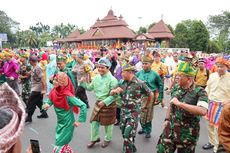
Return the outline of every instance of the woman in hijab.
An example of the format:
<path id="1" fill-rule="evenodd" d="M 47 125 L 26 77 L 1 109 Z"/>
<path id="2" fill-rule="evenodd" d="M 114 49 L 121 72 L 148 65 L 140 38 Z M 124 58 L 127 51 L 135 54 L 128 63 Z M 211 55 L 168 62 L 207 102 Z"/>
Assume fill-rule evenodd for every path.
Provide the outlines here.
<path id="1" fill-rule="evenodd" d="M 66 73 L 62 72 L 58 72 L 54 77 L 54 87 L 51 91 L 49 95 L 49 99 L 46 104 L 43 105 L 43 107 L 46 111 L 51 105 L 54 105 L 54 109 L 56 113 L 57 117 L 56 136 L 56 140 L 55 147 L 53 151 L 55 153 L 73 153 L 73 152 L 69 145 L 68 145 L 72 139 L 74 130 L 74 126 L 78 127 L 79 126 L 81 122 L 85 122 L 86 120 L 87 111 L 85 103 L 80 100 L 80 99 L 76 98 L 74 92 L 74 88 L 69 77 L 68 77 Z M 76 120 L 75 122 L 74 113 L 78 113 L 79 109 L 80 107 L 80 114 L 77 122 Z"/>

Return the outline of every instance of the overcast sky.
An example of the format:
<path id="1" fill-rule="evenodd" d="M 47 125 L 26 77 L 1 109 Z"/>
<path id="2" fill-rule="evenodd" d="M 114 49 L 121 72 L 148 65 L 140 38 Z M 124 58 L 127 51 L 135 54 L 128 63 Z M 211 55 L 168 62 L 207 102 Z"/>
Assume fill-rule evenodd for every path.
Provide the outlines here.
<path id="1" fill-rule="evenodd" d="M 163 19 L 165 23 L 170 24 L 174 27 L 179 22 L 182 20 L 191 19 L 195 19 L 202 20 L 205 24 L 209 15 L 215 15 L 219 14 L 224 10 L 230 10 L 230 0 L 1 0 L 0 5 L 0 10 L 3 10 L 9 16 L 16 21 L 20 22 L 20 28 L 24 30 L 29 28 L 30 25 L 34 25 L 38 22 L 52 26 L 60 24 L 62 22 L 65 24 L 70 23 L 86 29 L 89 29 L 95 22 L 98 17 L 101 19 L 106 16 L 111 7 L 114 12 L 116 16 L 122 15 L 127 23 L 131 29 L 136 30 L 141 26 L 145 26 L 150 24 L 154 22 L 159 22 L 163 13 Z"/>

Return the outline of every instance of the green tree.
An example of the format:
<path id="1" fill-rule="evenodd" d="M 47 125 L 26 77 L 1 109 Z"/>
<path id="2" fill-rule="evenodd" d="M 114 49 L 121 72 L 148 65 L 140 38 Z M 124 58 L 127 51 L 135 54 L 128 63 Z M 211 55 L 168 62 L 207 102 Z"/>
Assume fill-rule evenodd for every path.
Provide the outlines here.
<path id="1" fill-rule="evenodd" d="M 176 25 L 175 32 L 175 37 L 174 39 L 175 43 L 175 47 L 178 48 L 182 48 L 189 47 L 188 42 L 188 30 L 187 26 L 183 23 L 179 23 Z"/>
<path id="2" fill-rule="evenodd" d="M 223 34 L 223 31 L 228 32 L 229 35 L 230 27 L 230 12 L 228 11 L 223 11 L 223 13 L 221 14 L 216 15 L 212 16 L 209 16 L 208 22 L 209 28 L 213 33 L 213 34 L 217 34 L 217 36 L 222 32 Z"/>
<path id="3" fill-rule="evenodd" d="M 86 32 L 84 28 L 82 27 L 80 28 L 78 28 L 78 29 L 81 35 L 82 34 Z"/>
<path id="4" fill-rule="evenodd" d="M 28 30 L 26 31 L 25 32 L 25 36 L 24 37 L 26 45 L 30 47 L 31 48 L 38 48 L 39 43 L 37 38 L 35 32 Z"/>
<path id="5" fill-rule="evenodd" d="M 50 33 L 46 32 L 45 32 L 41 34 L 39 43 L 39 47 L 43 47 L 46 46 L 47 42 L 50 41 L 54 40 Z"/>
<path id="6" fill-rule="evenodd" d="M 138 31 L 135 33 L 139 34 L 142 34 L 147 32 L 147 29 L 144 27 L 140 27 Z"/>
<path id="7" fill-rule="evenodd" d="M 230 11 L 223 11 L 222 13 L 217 15 L 209 16 L 208 22 L 208 26 L 212 36 L 217 40 L 219 45 L 220 45 L 222 51 L 226 51 L 230 49 L 230 30 Z"/>
<path id="8" fill-rule="evenodd" d="M 208 46 L 209 36 L 209 32 L 206 27 L 203 23 L 204 22 L 200 21 L 195 20 L 193 21 L 192 22 L 190 29 L 189 27 L 188 34 L 189 34 L 188 41 L 189 47 L 191 50 L 202 51 L 206 51 Z"/>
<path id="9" fill-rule="evenodd" d="M 175 33 L 173 27 L 169 24 L 167 25 L 169 29 L 174 36 Z"/>
<path id="10" fill-rule="evenodd" d="M 72 32 L 73 32 L 76 26 L 74 25 L 69 24 L 65 25 L 62 23 L 59 25 L 57 25 L 52 28 L 52 36 L 56 37 L 57 38 L 65 38 L 67 36 Z"/>
<path id="11" fill-rule="evenodd" d="M 8 42 L 13 45 L 14 44 L 16 40 L 15 37 L 14 32 L 18 30 L 19 23 L 10 18 L 5 12 L 0 10 L 0 33 L 6 33 L 8 38 Z"/>
<path id="12" fill-rule="evenodd" d="M 38 23 L 37 22 L 35 26 L 30 26 L 30 29 L 35 32 L 37 36 L 40 36 L 44 33 L 49 33 L 50 31 L 50 26 L 48 25 L 44 25 L 43 23 L 39 22 Z"/>
<path id="13" fill-rule="evenodd" d="M 192 20 L 186 20 L 177 24 L 174 32 L 175 37 L 174 39 L 175 47 L 183 48 L 185 47 L 190 48 L 190 50 L 202 51 L 206 51 L 208 46 L 209 36 L 209 32 L 206 27 L 203 23 L 202 21 Z"/>
<path id="14" fill-rule="evenodd" d="M 157 23 L 154 22 L 152 23 L 148 26 L 146 27 L 148 27 L 147 30 L 148 31 Z"/>
<path id="15" fill-rule="evenodd" d="M 209 40 L 207 50 L 208 53 L 214 53 L 221 52 L 221 47 L 218 42 L 219 41 L 213 40 Z"/>

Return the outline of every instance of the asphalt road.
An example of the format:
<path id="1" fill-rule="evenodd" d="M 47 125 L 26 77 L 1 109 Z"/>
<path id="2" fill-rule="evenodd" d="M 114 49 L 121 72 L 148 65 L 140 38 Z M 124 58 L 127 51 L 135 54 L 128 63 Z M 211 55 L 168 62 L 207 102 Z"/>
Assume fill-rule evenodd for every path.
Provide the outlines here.
<path id="1" fill-rule="evenodd" d="M 24 131 L 22 138 L 23 148 L 23 153 L 24 153 L 29 144 L 29 139 L 35 139 L 39 140 L 42 152 L 43 153 L 52 153 L 52 150 L 55 143 L 55 133 L 56 119 L 56 115 L 52 107 L 48 110 L 49 118 L 47 119 L 37 119 L 37 115 L 39 114 L 39 110 L 37 109 L 33 117 L 33 123 L 26 123 Z M 75 129 L 74 136 L 70 144 L 71 147 L 78 153 L 122 153 L 122 148 L 123 140 L 121 136 L 120 130 L 118 126 L 114 127 L 113 135 L 113 139 L 110 145 L 106 148 L 101 148 L 99 143 L 93 148 L 89 150 L 86 146 L 90 140 L 90 128 L 89 119 L 94 103 L 95 98 L 94 94 L 90 92 L 91 93 L 87 93 L 90 103 L 91 108 L 88 111 L 88 117 L 86 123 L 81 124 L 81 126 Z M 153 128 L 152 136 L 150 139 L 146 139 L 143 135 L 137 135 L 136 140 L 136 145 L 139 153 L 156 153 L 156 145 L 158 141 L 159 137 L 162 132 L 163 128 L 162 124 L 165 117 L 166 112 L 166 108 L 161 108 L 160 106 L 156 106 L 154 111 Z M 207 135 L 207 131 L 205 121 L 201 118 L 201 124 L 200 137 L 196 149 L 196 153 L 212 153 L 212 150 L 206 151 L 202 149 L 202 145 L 206 143 L 208 139 Z M 103 139 L 104 133 L 104 129 L 102 126 L 100 130 L 101 135 L 101 139 Z M 170 98 L 166 97 L 166 102 L 168 98 Z M 140 126 L 137 128 L 140 129 Z M 76 118 L 77 120 L 77 115 Z"/>

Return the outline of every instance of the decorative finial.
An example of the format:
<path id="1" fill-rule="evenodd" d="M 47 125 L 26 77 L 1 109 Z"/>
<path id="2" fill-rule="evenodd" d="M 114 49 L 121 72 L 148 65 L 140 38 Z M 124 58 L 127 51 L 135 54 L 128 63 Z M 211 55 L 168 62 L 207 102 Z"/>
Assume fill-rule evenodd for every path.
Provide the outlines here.
<path id="1" fill-rule="evenodd" d="M 161 14 L 161 20 L 163 20 L 163 14 Z"/>

